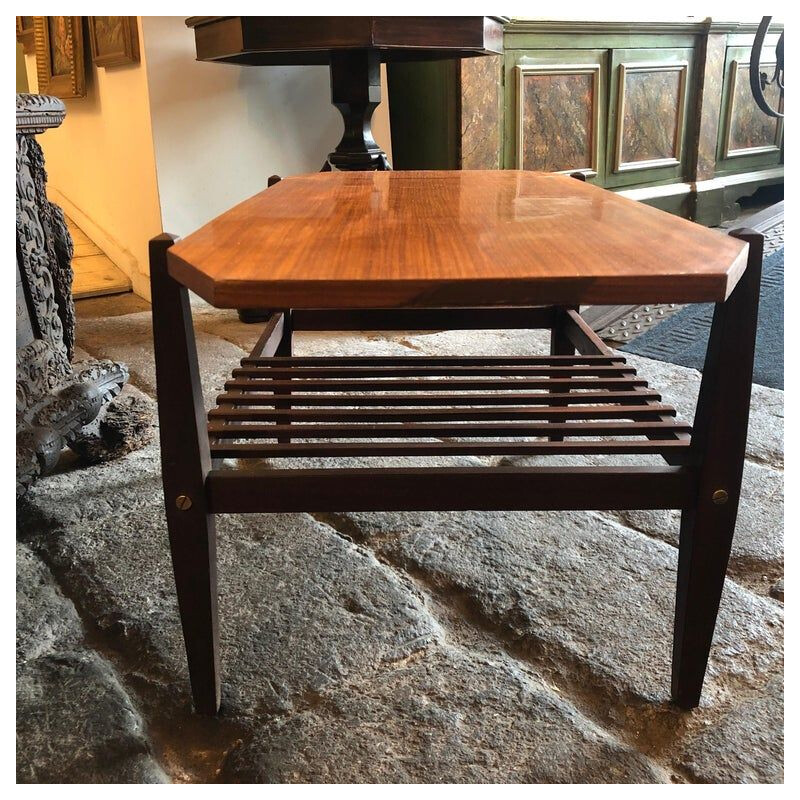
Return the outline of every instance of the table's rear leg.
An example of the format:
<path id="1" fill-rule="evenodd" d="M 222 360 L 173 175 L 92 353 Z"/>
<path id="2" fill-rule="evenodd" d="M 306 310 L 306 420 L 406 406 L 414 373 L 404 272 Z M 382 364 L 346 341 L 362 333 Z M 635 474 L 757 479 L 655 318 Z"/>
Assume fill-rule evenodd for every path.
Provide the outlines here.
<path id="1" fill-rule="evenodd" d="M 550 349 L 550 355 L 574 355 L 576 350 L 573 344 L 565 332 L 565 324 L 566 316 L 562 311 L 567 307 L 558 307 L 554 308 L 553 321 L 551 330 Z M 575 179 L 584 182 L 586 181 L 586 176 L 580 172 L 575 172 L 569 176 Z M 563 441 L 563 435 L 553 435 L 548 437 L 549 441 Z M 580 310 L 578 306 L 569 306 L 577 311 Z M 553 401 L 553 405 L 559 405 L 558 401 Z M 553 392 L 563 391 L 554 388 Z"/>
<path id="2" fill-rule="evenodd" d="M 150 241 L 150 260 L 154 341 L 164 494 L 171 553 L 195 710 L 207 714 L 217 714 L 220 702 L 220 683 L 216 557 L 216 535 L 213 515 L 208 512 L 204 481 L 210 469 L 210 455 L 188 291 L 167 274 L 166 254 L 174 239 L 165 233 Z"/>
<path id="3" fill-rule="evenodd" d="M 283 333 L 281 339 L 276 348 L 275 355 L 283 357 L 291 357 L 293 354 L 293 337 L 292 314 L 291 309 L 284 309 L 283 314 Z M 289 410 L 291 406 L 290 402 L 276 401 L 275 406 L 276 410 Z M 278 436 L 277 442 L 282 443 L 286 443 L 290 441 L 290 437 L 284 436 Z M 289 395 L 290 391 L 284 390 L 275 392 L 276 396 L 280 394 Z"/>
<path id="4" fill-rule="evenodd" d="M 567 335 L 565 330 L 567 317 L 565 312 L 567 308 L 573 308 L 578 311 L 578 306 L 571 306 L 569 307 L 554 307 L 550 341 L 550 355 L 574 355 L 576 351 L 575 346 Z M 555 434 L 548 437 L 549 441 L 563 441 L 564 436 Z M 566 402 L 553 400 L 550 404 L 554 405 L 566 405 Z M 562 392 L 563 389 L 556 388 L 549 390 L 553 393 Z"/>
<path id="5" fill-rule="evenodd" d="M 698 496 L 695 506 L 682 510 L 673 651 L 672 696 L 674 702 L 686 709 L 696 707 L 699 702 L 728 562 L 737 514 L 744 462 L 754 357 L 763 246 L 763 236 L 755 231 L 740 229 L 730 234 L 749 243 L 750 249 L 746 271 L 727 301 L 716 305 L 695 417 L 692 446 L 699 463 Z"/>

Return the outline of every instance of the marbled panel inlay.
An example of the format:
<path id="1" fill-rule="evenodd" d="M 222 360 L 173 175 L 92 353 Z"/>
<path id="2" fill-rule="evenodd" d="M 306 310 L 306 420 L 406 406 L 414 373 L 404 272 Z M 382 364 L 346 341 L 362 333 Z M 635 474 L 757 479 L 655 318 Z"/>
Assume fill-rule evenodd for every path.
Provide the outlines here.
<path id="1" fill-rule="evenodd" d="M 668 71 L 659 70 L 647 71 L 627 71 L 625 77 L 625 92 L 619 160 L 621 164 L 676 157 L 678 120 L 681 95 L 681 72 L 676 69 Z"/>
<path id="2" fill-rule="evenodd" d="M 749 64 L 738 66 L 732 102 L 731 118 L 728 151 L 732 151 L 776 145 L 778 119 L 770 117 L 759 109 L 751 93 L 749 82 Z M 764 88 L 764 95 L 770 105 L 777 109 L 779 105 L 780 93 L 777 83 Z M 761 69 L 771 78 L 774 71 L 774 64 L 768 65 L 762 64 Z"/>
<path id="3" fill-rule="evenodd" d="M 726 37 L 721 34 L 711 34 L 707 37 L 704 70 L 698 100 L 699 129 L 697 150 L 696 179 L 703 180 L 713 178 L 715 171 L 718 134 L 724 72 Z"/>
<path id="4" fill-rule="evenodd" d="M 523 122 L 523 151 L 522 168 L 528 170 L 557 171 L 593 168 L 592 148 L 593 144 L 594 90 L 594 73 L 572 74 L 565 73 L 550 75 L 527 74 L 523 76 L 523 101 L 522 106 Z"/>
<path id="5" fill-rule="evenodd" d="M 501 133 L 501 97 L 503 57 L 499 55 L 461 59 L 461 169 L 500 169 Z"/>

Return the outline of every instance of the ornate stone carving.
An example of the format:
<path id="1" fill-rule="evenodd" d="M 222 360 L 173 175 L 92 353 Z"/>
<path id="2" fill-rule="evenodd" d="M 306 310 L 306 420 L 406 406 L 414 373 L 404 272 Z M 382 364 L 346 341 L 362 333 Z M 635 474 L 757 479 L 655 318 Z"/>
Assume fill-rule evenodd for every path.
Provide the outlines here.
<path id="1" fill-rule="evenodd" d="M 17 270 L 17 351 L 16 374 L 17 487 L 19 497 L 37 477 L 55 466 L 60 452 L 80 430 L 95 419 L 103 406 L 120 392 L 128 376 L 124 365 L 108 361 L 92 363 L 75 375 L 70 364 L 74 343 L 75 315 L 71 293 L 72 275 L 71 262 L 73 247 L 61 209 L 47 201 L 43 153 L 32 135 L 61 123 L 64 117 L 64 104 L 56 98 L 25 94 L 17 95 L 16 180 Z"/>

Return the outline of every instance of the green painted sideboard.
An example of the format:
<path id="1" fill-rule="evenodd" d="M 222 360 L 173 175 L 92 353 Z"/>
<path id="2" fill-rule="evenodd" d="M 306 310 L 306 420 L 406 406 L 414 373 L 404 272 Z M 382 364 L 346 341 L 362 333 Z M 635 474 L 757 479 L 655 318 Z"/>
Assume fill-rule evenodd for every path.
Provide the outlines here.
<path id="1" fill-rule="evenodd" d="M 516 168 L 586 174 L 587 180 L 710 226 L 736 214 L 738 200 L 764 186 L 783 182 L 783 122 L 763 115 L 750 95 L 747 73 L 756 24 L 707 20 L 684 22 L 569 22 L 510 19 L 504 25 L 504 55 L 433 63 L 394 63 L 387 66 L 394 167 L 398 169 L 457 169 Z M 773 63 L 780 27 L 774 26 L 762 53 L 762 66 Z"/>

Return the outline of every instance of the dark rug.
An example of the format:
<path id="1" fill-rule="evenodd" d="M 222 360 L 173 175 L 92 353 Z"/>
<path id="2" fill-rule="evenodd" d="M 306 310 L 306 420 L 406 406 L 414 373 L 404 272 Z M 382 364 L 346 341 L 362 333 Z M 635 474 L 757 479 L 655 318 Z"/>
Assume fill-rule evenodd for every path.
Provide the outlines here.
<path id="1" fill-rule="evenodd" d="M 763 264 L 753 382 L 781 390 L 784 386 L 784 249 L 780 248 L 765 258 Z M 626 351 L 650 358 L 673 363 L 702 370 L 704 363 L 714 304 L 690 305 L 622 348 Z"/>

